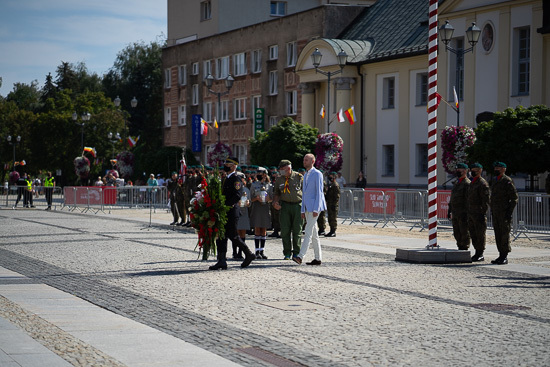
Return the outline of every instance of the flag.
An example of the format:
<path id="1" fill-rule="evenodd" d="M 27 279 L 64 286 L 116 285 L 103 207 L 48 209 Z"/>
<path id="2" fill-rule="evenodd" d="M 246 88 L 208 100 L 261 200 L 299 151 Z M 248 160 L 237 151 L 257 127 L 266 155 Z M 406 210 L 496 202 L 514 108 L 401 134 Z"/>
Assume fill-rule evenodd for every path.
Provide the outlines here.
<path id="1" fill-rule="evenodd" d="M 319 114 L 320 114 L 320 115 L 324 120 L 325 116 L 325 108 L 323 104 L 322 107 Z"/>
<path id="2" fill-rule="evenodd" d="M 214 122 L 214 126 L 217 130 L 219 128 L 218 123 L 216 118 L 215 118 Z"/>
<path id="3" fill-rule="evenodd" d="M 184 154 L 182 154 L 182 159 L 180 160 L 180 164 L 179 181 L 182 185 L 184 182 L 187 168 Z"/>
<path id="4" fill-rule="evenodd" d="M 83 153 L 86 152 L 90 153 L 95 159 L 96 156 L 96 152 L 95 148 L 89 147 L 84 147 Z"/>
<path id="5" fill-rule="evenodd" d="M 350 123 L 350 125 L 353 125 L 355 122 L 355 117 L 354 106 L 352 106 L 347 110 L 346 109 L 345 114 Z"/>
<path id="6" fill-rule="evenodd" d="M 111 159 L 110 162 L 112 166 L 115 166 L 117 163 L 117 159 Z"/>
<path id="7" fill-rule="evenodd" d="M 135 146 L 137 143 L 140 137 L 140 136 L 133 138 L 135 137 L 129 136 L 128 139 L 128 143 L 130 147 L 131 148 L 135 147 Z"/>
<path id="8" fill-rule="evenodd" d="M 7 171 L 10 167 L 10 163 L 5 163 L 4 166 L 4 170 Z"/>
<path id="9" fill-rule="evenodd" d="M 442 99 L 442 96 L 438 93 L 436 91 L 435 96 L 436 94 L 436 100 L 435 109 L 437 109 Z M 427 106 L 427 111 L 429 114 L 429 106 Z"/>
<path id="10" fill-rule="evenodd" d="M 454 100 L 457 111 L 459 108 L 459 103 L 455 87 L 453 85 Z"/>
<path id="11" fill-rule="evenodd" d="M 201 123 L 201 134 L 203 135 L 207 135 L 208 131 L 208 124 L 202 117 L 200 121 Z"/>
<path id="12" fill-rule="evenodd" d="M 344 122 L 345 120 L 344 116 L 343 109 L 341 108 L 338 114 L 338 121 L 340 122 Z"/>

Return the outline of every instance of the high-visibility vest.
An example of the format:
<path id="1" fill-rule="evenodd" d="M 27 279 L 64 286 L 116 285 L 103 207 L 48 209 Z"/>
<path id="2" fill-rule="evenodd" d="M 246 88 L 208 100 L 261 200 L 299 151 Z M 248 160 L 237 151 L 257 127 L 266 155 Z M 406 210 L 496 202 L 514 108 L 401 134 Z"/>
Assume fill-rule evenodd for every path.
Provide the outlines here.
<path id="1" fill-rule="evenodd" d="M 54 178 L 52 177 L 48 178 L 45 178 L 44 182 L 44 186 L 47 187 L 53 187 L 53 184 Z"/>
<path id="2" fill-rule="evenodd" d="M 27 189 L 28 191 L 32 191 L 32 181 L 28 179 L 26 180 L 27 184 Z"/>

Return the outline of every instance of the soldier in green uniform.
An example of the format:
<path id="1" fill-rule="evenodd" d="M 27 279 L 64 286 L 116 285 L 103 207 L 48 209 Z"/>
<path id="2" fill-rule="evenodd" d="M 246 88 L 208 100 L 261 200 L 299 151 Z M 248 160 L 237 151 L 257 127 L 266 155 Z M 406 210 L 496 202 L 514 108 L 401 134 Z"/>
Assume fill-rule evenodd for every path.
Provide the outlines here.
<path id="1" fill-rule="evenodd" d="M 456 172 L 457 180 L 454 185 L 451 193 L 448 212 L 448 219 L 452 220 L 453 232 L 459 250 L 468 250 L 470 245 L 470 235 L 468 229 L 468 192 L 471 181 L 467 178 L 468 166 L 463 163 L 458 163 L 456 167 Z"/>
<path id="2" fill-rule="evenodd" d="M 483 167 L 480 163 L 475 163 L 470 166 L 472 178 L 468 191 L 468 227 L 475 253 L 471 261 L 484 261 L 484 257 L 483 254 L 485 249 L 487 220 L 486 215 L 489 206 L 490 196 L 490 189 L 486 180 L 481 175 Z"/>
<path id="3" fill-rule="evenodd" d="M 502 162 L 496 162 L 493 164 L 494 170 L 494 177 L 491 186 L 491 211 L 496 244 L 499 252 L 499 257 L 490 263 L 501 265 L 508 263 L 507 254 L 511 252 L 510 237 L 512 215 L 518 200 L 518 195 L 514 184 L 511 178 L 505 174 L 507 166 Z"/>
<path id="4" fill-rule="evenodd" d="M 177 172 L 172 172 L 171 178 L 167 181 L 167 190 L 169 191 L 170 199 L 170 204 L 171 210 L 173 217 L 173 222 L 169 225 L 183 225 L 186 221 L 187 217 L 184 208 L 184 197 L 182 188 L 178 181 Z M 181 218 L 181 223 L 178 223 L 179 218 Z"/>
<path id="5" fill-rule="evenodd" d="M 337 217 L 339 208 L 340 192 L 340 187 L 336 179 L 337 175 L 336 172 L 331 172 L 328 177 L 328 182 L 327 189 L 325 194 L 325 198 L 327 206 L 328 224 L 329 222 L 330 231 L 324 237 L 335 237 L 337 228 Z"/>
<path id="6" fill-rule="evenodd" d="M 292 170 L 291 162 L 288 160 L 281 160 L 279 164 L 279 171 L 280 175 L 276 180 L 273 187 L 274 193 L 274 203 L 273 205 L 276 210 L 280 210 L 279 218 L 281 230 L 281 235 L 283 243 L 283 252 L 285 260 L 290 260 L 292 256 L 297 256 L 301 248 L 301 227 L 302 223 L 301 212 L 302 188 L 303 176 L 299 173 Z"/>
<path id="7" fill-rule="evenodd" d="M 183 181 L 182 188 L 184 199 L 184 207 L 187 214 L 188 211 L 190 206 L 190 202 L 193 197 L 193 192 L 191 188 L 192 182 L 192 176 L 191 171 L 188 171 L 184 177 Z M 189 219 L 189 217 L 187 221 L 187 222 L 182 225 L 188 227 L 191 223 Z"/>
<path id="8" fill-rule="evenodd" d="M 326 234 L 325 229 L 326 231 L 326 211 L 321 211 L 318 216 L 317 218 L 318 234 L 319 236 L 324 235 Z M 324 182 L 323 189 L 323 193 L 325 197 L 325 201 L 326 201 L 326 197 L 328 186 L 326 182 Z M 327 205 L 328 207 L 328 202 Z"/>

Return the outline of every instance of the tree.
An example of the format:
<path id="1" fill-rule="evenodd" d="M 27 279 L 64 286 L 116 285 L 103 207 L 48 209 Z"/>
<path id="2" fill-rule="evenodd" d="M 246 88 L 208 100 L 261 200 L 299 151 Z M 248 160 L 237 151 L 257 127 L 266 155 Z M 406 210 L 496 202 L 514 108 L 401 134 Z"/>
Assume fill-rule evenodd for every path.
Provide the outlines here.
<path id="1" fill-rule="evenodd" d="M 288 117 L 283 119 L 275 126 L 266 132 L 259 133 L 257 139 L 250 139 L 251 153 L 251 164 L 270 166 L 277 166 L 281 159 L 289 159 L 294 167 L 302 167 L 304 154 L 313 152 L 318 133 L 318 130 L 307 125 L 301 124 Z"/>
<path id="2" fill-rule="evenodd" d="M 538 105 L 527 108 L 520 106 L 516 108 L 509 108 L 502 112 L 495 113 L 493 120 L 486 122 L 481 122 L 475 130 L 477 139 L 475 143 L 468 151 L 469 160 L 479 162 L 485 167 L 490 167 L 494 161 L 503 161 L 508 165 L 507 172 L 512 174 L 520 172 L 536 175 L 550 170 L 550 108 L 543 105 Z"/>

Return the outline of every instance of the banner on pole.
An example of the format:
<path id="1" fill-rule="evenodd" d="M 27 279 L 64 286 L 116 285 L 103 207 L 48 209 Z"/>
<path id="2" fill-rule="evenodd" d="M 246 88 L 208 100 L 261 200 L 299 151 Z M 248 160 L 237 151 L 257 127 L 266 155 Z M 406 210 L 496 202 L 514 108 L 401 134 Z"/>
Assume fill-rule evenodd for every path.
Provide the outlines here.
<path id="1" fill-rule="evenodd" d="M 201 152 L 202 150 L 202 143 L 201 122 L 201 115 L 199 114 L 196 114 L 192 115 L 192 151 L 195 152 Z"/>
<path id="2" fill-rule="evenodd" d="M 265 109 L 263 108 L 257 108 L 255 109 L 254 122 L 254 137 L 257 138 L 258 132 L 262 132 L 264 131 L 265 121 Z"/>

